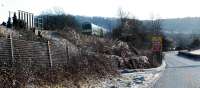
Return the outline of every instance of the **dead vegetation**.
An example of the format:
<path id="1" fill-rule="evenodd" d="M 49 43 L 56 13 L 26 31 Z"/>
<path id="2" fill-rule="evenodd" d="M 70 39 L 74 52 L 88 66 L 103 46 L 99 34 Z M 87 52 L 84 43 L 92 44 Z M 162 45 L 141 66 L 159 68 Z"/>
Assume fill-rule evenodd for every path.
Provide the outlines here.
<path id="1" fill-rule="evenodd" d="M 86 88 L 93 86 L 101 81 L 99 80 L 119 75 L 118 70 L 128 68 L 133 69 L 144 68 L 148 68 L 152 67 L 150 60 L 146 56 L 150 55 L 149 51 L 140 52 L 134 48 L 130 49 L 129 45 L 125 42 L 92 36 L 88 36 L 80 34 L 78 32 L 71 30 L 73 31 L 64 31 L 58 32 L 59 36 L 66 39 L 78 48 L 78 54 L 74 56 L 63 58 L 66 62 L 61 64 L 57 63 L 52 67 L 43 67 L 42 65 L 38 64 L 20 63 L 16 63 L 13 67 L 3 68 L 0 71 L 0 83 L 1 81 L 0 87 L 5 88 L 28 88 L 32 87 L 41 88 L 53 87 L 75 88 L 79 88 L 84 85 L 87 86 Z M 25 36 L 29 41 L 31 39 L 33 40 L 38 39 L 34 37 L 36 36 L 30 37 L 26 37 L 26 36 L 34 34 L 25 33 L 21 39 Z M 66 50 L 63 48 L 61 51 Z"/>
<path id="2" fill-rule="evenodd" d="M 139 69 L 140 68 L 149 68 L 154 67 L 153 64 L 149 63 L 151 62 L 149 58 L 151 58 L 151 52 L 148 50 L 138 50 L 134 47 L 133 46 L 131 47 L 125 42 L 123 42 L 119 40 L 113 40 L 105 38 L 101 38 L 96 36 L 90 36 L 81 34 L 73 30 L 72 31 L 68 31 L 66 32 L 60 31 L 59 34 L 64 38 L 68 40 L 78 47 L 84 50 L 85 51 L 94 53 L 98 55 L 99 54 L 101 54 L 110 58 L 107 59 L 118 58 L 114 60 L 118 63 L 122 63 L 125 65 L 118 64 L 118 67 L 123 68 L 131 68 L 129 69 L 135 68 Z M 137 66 L 137 64 L 140 65 L 142 66 Z M 143 64 L 138 64 L 138 63 L 142 63 Z"/>
<path id="3" fill-rule="evenodd" d="M 87 54 L 83 52 L 79 56 L 68 59 L 68 64 L 51 67 L 47 68 L 48 67 L 44 67 L 39 64 L 33 64 L 31 65 L 27 63 L 15 63 L 12 67 L 2 68 L 1 67 L 0 76 L 1 77 L 0 82 L 1 82 L 0 87 L 5 88 L 28 88 L 32 86 L 33 87 L 34 86 L 44 88 L 45 86 L 49 86 L 51 87 L 57 85 L 67 88 L 80 88 L 81 85 L 86 85 L 93 84 L 89 82 L 100 80 L 109 77 L 117 76 L 117 69 L 115 65 L 112 60 L 102 55 L 88 54 Z M 64 82 L 71 82 L 71 84 L 67 83 Z"/>

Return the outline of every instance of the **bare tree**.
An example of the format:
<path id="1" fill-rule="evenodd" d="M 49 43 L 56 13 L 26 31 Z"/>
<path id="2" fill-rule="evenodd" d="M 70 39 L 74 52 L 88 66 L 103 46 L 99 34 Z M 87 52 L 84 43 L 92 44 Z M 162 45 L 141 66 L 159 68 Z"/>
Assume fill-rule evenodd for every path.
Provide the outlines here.
<path id="1" fill-rule="evenodd" d="M 65 13 L 63 8 L 58 7 L 54 7 L 53 10 L 54 14 L 59 15 L 64 15 Z"/>
<path id="2" fill-rule="evenodd" d="M 53 7 L 53 8 L 42 11 L 41 15 L 48 15 L 46 14 L 51 15 L 64 15 L 65 13 L 63 9 L 64 8 L 57 7 Z"/>
<path id="3" fill-rule="evenodd" d="M 151 24 L 151 28 L 150 28 L 153 33 L 153 34 L 160 35 L 161 35 L 162 27 L 162 22 L 159 16 L 154 16 L 156 15 L 152 14 L 150 16 L 151 21 L 150 26 Z"/>
<path id="4" fill-rule="evenodd" d="M 124 11 L 122 8 L 119 8 L 118 10 L 118 14 L 120 21 L 121 25 L 125 25 L 124 24 L 128 18 L 129 16 L 129 12 Z"/>

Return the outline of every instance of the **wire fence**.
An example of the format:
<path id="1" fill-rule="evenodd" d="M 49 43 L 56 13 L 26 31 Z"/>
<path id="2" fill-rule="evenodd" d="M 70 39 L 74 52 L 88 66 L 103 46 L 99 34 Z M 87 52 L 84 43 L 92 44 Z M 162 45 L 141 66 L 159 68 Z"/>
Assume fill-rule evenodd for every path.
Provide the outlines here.
<path id="1" fill-rule="evenodd" d="M 0 41 L 0 67 L 9 67 L 16 63 L 32 65 L 38 65 L 44 67 L 51 67 L 66 64 L 67 62 L 67 58 L 69 58 L 68 49 L 67 47 L 59 46 L 52 43 L 48 41 L 49 42 L 42 42 L 28 41 L 16 39 L 12 38 L 12 36 L 7 37 L 9 38 L 1 38 Z"/>
<path id="2" fill-rule="evenodd" d="M 36 86 L 41 86 L 48 85 L 52 88 L 54 88 L 52 85 L 62 83 L 64 79 L 65 80 L 72 81 L 74 86 L 78 81 L 84 80 L 91 77 L 93 78 L 97 78 L 97 79 L 105 77 L 112 75 L 116 75 L 117 73 L 116 67 L 113 60 L 103 55 L 98 55 L 91 53 L 89 53 L 84 50 L 80 48 L 78 48 L 78 52 L 75 56 L 73 54 L 71 50 L 72 50 L 70 45 L 66 45 L 66 47 L 63 46 L 56 43 L 55 44 L 48 41 L 49 42 L 38 42 L 21 40 L 13 38 L 11 36 L 7 38 L 0 38 L 0 87 L 3 88 L 27 88 L 26 86 L 32 84 Z M 70 87 L 64 87 L 67 88 L 72 88 Z M 33 88 L 37 88 L 39 87 L 35 87 Z"/>

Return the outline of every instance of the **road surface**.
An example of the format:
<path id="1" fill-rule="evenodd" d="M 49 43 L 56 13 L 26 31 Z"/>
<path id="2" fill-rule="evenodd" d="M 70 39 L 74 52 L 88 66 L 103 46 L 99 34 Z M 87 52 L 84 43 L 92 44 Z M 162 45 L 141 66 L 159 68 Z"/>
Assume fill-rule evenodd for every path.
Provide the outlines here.
<path id="1" fill-rule="evenodd" d="M 166 53 L 165 57 L 166 61 L 167 64 L 166 69 L 163 73 L 161 77 L 154 86 L 153 88 L 200 88 L 200 61 L 196 61 L 189 59 L 185 57 L 176 56 L 177 52 L 168 52 L 170 53 Z"/>

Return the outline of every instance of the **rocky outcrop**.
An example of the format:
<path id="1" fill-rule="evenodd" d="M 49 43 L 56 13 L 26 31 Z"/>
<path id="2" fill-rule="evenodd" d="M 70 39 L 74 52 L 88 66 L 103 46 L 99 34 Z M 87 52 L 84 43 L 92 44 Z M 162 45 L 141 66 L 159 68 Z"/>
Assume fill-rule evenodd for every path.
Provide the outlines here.
<path id="1" fill-rule="evenodd" d="M 123 58 L 115 55 L 106 55 L 107 57 L 116 61 L 115 63 L 117 64 L 119 68 L 123 69 L 126 68 L 135 69 L 146 68 L 150 67 L 150 64 L 148 58 L 145 56 L 135 56 Z"/>

